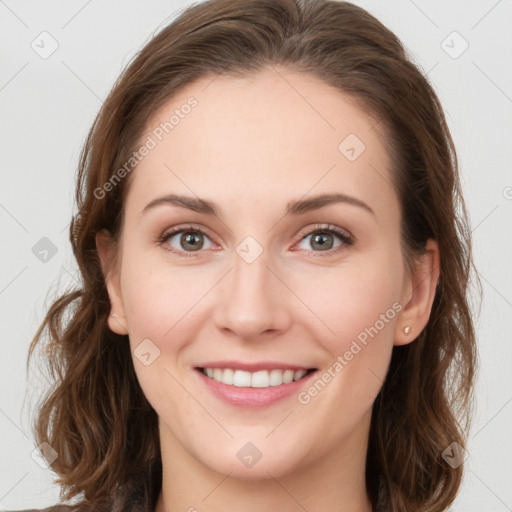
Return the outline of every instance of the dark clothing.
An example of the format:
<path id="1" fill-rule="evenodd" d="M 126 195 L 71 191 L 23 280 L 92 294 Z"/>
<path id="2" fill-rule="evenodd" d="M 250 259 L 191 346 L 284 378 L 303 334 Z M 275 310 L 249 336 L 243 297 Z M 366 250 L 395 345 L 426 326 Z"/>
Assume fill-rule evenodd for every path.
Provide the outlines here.
<path id="1" fill-rule="evenodd" d="M 79 507 L 75 505 L 76 506 L 64 505 L 55 505 L 42 509 L 28 509 L 17 511 L 6 511 L 9 512 L 69 512 L 78 511 Z"/>

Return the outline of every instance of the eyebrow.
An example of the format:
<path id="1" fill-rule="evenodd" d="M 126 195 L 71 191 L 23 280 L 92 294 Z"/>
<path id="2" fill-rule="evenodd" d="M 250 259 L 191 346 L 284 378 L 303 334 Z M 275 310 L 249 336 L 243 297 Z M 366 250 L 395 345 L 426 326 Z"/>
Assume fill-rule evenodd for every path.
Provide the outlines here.
<path id="1" fill-rule="evenodd" d="M 287 203 L 286 214 L 299 215 L 316 210 L 328 205 L 336 203 L 343 203 L 359 207 L 374 215 L 373 209 L 364 202 L 354 197 L 345 194 L 337 193 L 335 194 L 322 194 L 303 200 L 295 200 Z M 175 205 L 196 212 L 221 218 L 221 212 L 218 206 L 214 203 L 204 199 L 174 194 L 170 194 L 155 199 L 146 205 L 142 211 L 142 214 L 158 206 L 165 205 Z"/>

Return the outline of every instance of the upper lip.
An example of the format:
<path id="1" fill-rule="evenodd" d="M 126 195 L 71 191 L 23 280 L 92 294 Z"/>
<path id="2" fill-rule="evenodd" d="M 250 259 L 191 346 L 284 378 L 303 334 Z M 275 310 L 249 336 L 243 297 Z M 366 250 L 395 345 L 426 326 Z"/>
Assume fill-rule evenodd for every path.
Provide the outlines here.
<path id="1" fill-rule="evenodd" d="M 250 372 L 254 372 L 266 370 L 280 369 L 287 370 L 308 370 L 314 368 L 310 367 L 304 366 L 272 361 L 252 362 L 251 363 L 239 361 L 232 361 L 224 360 L 222 361 L 213 361 L 201 363 L 196 366 L 198 368 L 217 368 L 222 369 L 226 368 L 242 370 Z"/>

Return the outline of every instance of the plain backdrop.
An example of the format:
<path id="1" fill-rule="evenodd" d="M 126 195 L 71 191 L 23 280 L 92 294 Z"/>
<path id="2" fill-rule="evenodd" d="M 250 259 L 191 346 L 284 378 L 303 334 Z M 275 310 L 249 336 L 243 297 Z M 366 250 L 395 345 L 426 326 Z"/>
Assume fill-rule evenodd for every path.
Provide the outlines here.
<path id="1" fill-rule="evenodd" d="M 74 179 L 80 149 L 97 111 L 125 64 L 157 30 L 167 24 L 188 2 L 171 0 L 128 1 L 68 0 L 0 0 L 0 98 L 1 106 L 0 141 L 1 182 L 0 195 L 1 255 L 0 294 L 1 330 L 0 379 L 0 509 L 41 508 L 58 502 L 58 487 L 52 483 L 55 474 L 41 466 L 33 452 L 35 447 L 30 425 L 31 413 L 46 382 L 36 370 L 27 381 L 25 366 L 28 345 L 44 315 L 48 290 L 74 282 L 76 272 L 68 238 L 68 226 L 73 210 Z M 443 104 L 458 151 L 462 180 L 473 232 L 475 261 L 483 284 L 483 299 L 477 325 L 480 372 L 476 391 L 477 407 L 466 458 L 467 470 L 461 491 L 451 511 L 463 512 L 503 512 L 512 510 L 512 341 L 510 335 L 512 324 L 512 148 L 512 4 L 511 0 L 431 1 L 422 0 L 354 1 L 371 12 L 400 37 L 435 88 Z"/>

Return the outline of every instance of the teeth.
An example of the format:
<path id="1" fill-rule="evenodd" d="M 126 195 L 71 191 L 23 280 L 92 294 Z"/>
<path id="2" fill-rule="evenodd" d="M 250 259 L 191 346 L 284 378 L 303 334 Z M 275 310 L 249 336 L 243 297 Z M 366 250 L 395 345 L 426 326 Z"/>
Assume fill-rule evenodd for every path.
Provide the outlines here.
<path id="1" fill-rule="evenodd" d="M 305 370 L 296 370 L 298 371 L 288 370 L 274 369 L 269 372 L 266 370 L 254 372 L 249 372 L 241 370 L 210 368 L 206 368 L 202 370 L 205 375 L 219 382 L 229 385 L 233 385 L 237 387 L 246 387 L 263 388 L 285 384 L 301 379 L 308 372 Z"/>

